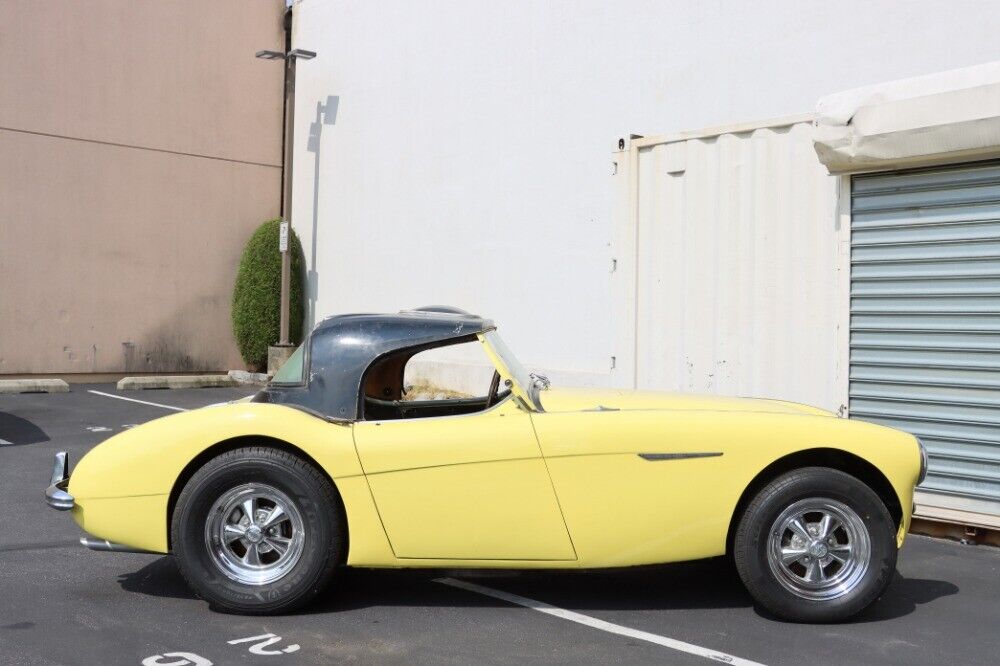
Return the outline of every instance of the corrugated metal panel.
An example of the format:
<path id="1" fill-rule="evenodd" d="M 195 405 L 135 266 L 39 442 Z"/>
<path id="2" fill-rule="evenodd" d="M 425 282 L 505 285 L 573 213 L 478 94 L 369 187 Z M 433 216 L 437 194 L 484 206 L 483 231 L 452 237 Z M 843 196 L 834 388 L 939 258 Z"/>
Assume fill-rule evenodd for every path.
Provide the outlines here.
<path id="1" fill-rule="evenodd" d="M 813 126 L 807 121 L 780 126 L 748 128 L 712 136 L 684 137 L 640 147 L 637 163 L 635 385 L 646 388 L 781 398 L 837 410 L 846 399 L 847 369 L 835 350 L 846 348 L 847 236 L 838 219 L 838 182 L 819 163 L 812 145 Z"/>
<path id="2" fill-rule="evenodd" d="M 994 513 L 1000 513 L 1000 163 L 992 162 L 852 178 L 852 247 L 850 412 L 852 417 L 878 422 L 912 432 L 925 441 L 930 453 L 930 469 L 922 490 L 993 503 Z"/>

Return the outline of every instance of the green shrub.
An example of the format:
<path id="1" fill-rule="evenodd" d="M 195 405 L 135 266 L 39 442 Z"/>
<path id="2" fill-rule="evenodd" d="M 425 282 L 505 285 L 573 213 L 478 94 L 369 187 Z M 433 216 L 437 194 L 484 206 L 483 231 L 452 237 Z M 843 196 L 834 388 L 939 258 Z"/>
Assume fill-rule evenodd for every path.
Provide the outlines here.
<path id="1" fill-rule="evenodd" d="M 278 343 L 280 331 L 280 302 L 281 256 L 278 248 L 280 219 L 264 222 L 250 238 L 242 255 L 233 295 L 232 308 L 233 331 L 242 357 L 247 364 L 261 370 L 266 368 L 268 346 Z M 304 312 L 303 291 L 304 257 L 300 241 L 293 230 L 290 238 L 291 274 L 289 336 L 292 343 L 297 344 L 301 337 Z"/>

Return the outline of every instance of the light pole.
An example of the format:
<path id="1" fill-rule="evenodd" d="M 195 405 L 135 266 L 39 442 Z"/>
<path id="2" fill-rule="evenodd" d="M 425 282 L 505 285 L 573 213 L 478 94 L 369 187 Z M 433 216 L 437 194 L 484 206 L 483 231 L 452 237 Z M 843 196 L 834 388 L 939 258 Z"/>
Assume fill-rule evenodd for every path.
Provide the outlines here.
<path id="1" fill-rule="evenodd" d="M 289 331 L 290 296 L 290 236 L 292 216 L 292 173 L 294 122 L 296 61 L 301 58 L 307 60 L 316 57 L 316 52 L 301 49 L 294 49 L 287 52 L 265 50 L 259 51 L 254 55 L 260 59 L 285 61 L 285 111 L 284 134 L 284 171 L 282 220 L 279 237 L 279 249 L 281 253 L 280 324 L 279 346 L 290 346 Z"/>

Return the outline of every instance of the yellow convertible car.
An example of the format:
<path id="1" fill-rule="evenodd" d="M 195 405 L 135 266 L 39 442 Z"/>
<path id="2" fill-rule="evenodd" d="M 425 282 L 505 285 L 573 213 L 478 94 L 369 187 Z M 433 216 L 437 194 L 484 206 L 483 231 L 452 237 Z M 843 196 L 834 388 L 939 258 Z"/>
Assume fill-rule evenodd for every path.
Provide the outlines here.
<path id="1" fill-rule="evenodd" d="M 626 567 L 729 555 L 753 598 L 773 615 L 796 621 L 836 621 L 856 614 L 878 598 L 890 580 L 910 521 L 913 489 L 926 471 L 926 453 L 918 440 L 908 434 L 789 402 L 642 392 L 550 388 L 547 378 L 527 373 L 499 337 L 493 322 L 452 308 L 436 307 L 385 315 L 343 315 L 323 320 L 265 388 L 250 399 L 164 417 L 115 435 L 82 457 L 70 476 L 65 453 L 58 454 L 46 501 L 56 509 L 68 510 L 88 536 L 80 541 L 97 550 L 173 553 L 188 583 L 218 610 L 254 614 L 284 613 L 309 601 L 329 583 L 341 566 L 554 569 Z M 414 400 L 403 379 L 410 360 L 421 351 L 463 343 L 480 346 L 495 368 L 482 396 Z"/>

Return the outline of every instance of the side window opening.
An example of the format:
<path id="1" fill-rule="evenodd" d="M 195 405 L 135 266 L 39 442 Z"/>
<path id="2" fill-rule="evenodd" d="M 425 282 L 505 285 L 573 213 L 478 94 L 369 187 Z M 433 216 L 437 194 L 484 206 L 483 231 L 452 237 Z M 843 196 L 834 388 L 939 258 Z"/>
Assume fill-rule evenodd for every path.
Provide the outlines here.
<path id="1" fill-rule="evenodd" d="M 364 418 L 369 421 L 469 414 L 490 408 L 509 394 L 509 389 L 495 380 L 499 378 L 477 338 L 423 350 L 402 350 L 377 361 L 366 373 L 364 384 Z"/>

